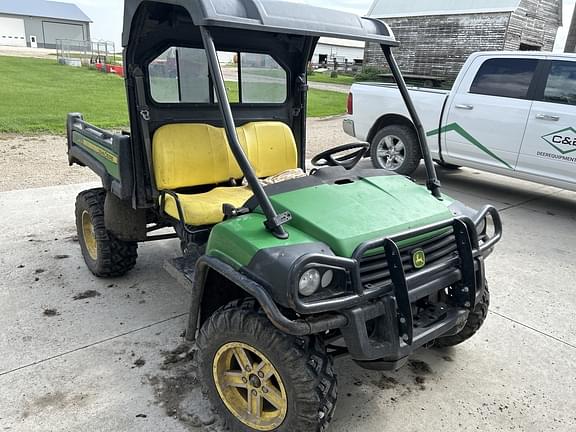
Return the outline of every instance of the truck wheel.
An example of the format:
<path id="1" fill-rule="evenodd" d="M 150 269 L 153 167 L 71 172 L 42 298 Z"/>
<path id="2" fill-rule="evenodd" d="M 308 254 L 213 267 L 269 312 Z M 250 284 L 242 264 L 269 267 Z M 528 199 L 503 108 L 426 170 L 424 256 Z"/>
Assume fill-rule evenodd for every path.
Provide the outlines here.
<path id="1" fill-rule="evenodd" d="M 232 302 L 215 312 L 201 328 L 197 342 L 199 357 L 199 375 L 205 392 L 212 403 L 221 414 L 229 429 L 236 432 L 255 431 L 309 432 L 325 430 L 333 416 L 337 394 L 337 384 L 332 362 L 319 339 L 312 337 L 295 338 L 281 332 L 273 326 L 253 299 Z"/>
<path id="2" fill-rule="evenodd" d="M 435 342 L 435 346 L 440 348 L 454 346 L 459 344 L 467 340 L 477 333 L 483 324 L 487 316 L 490 302 L 490 296 L 487 283 L 483 295 L 480 301 L 476 306 L 474 310 L 470 312 L 468 319 L 463 329 L 455 335 L 439 338 Z"/>
<path id="3" fill-rule="evenodd" d="M 104 203 L 107 193 L 105 189 L 99 188 L 81 192 L 77 197 L 75 215 L 78 238 L 86 265 L 93 274 L 99 277 L 114 277 L 123 275 L 134 267 L 137 259 L 137 242 L 128 242 L 119 240 L 111 233 L 106 230 L 104 222 Z"/>
<path id="4" fill-rule="evenodd" d="M 378 132 L 372 140 L 371 151 L 371 156 L 372 162 L 375 168 L 390 170 L 403 175 L 410 175 L 415 171 L 419 164 L 421 159 L 421 154 L 416 133 L 410 127 L 401 125 L 391 125 L 385 127 Z"/>

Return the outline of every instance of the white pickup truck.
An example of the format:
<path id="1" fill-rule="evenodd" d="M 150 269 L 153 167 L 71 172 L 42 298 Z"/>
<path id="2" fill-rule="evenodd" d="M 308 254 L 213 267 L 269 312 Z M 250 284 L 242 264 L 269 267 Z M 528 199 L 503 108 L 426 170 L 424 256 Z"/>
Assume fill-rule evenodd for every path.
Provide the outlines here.
<path id="1" fill-rule="evenodd" d="M 433 159 L 446 168 L 464 166 L 576 191 L 576 55 L 546 53 L 498 52 L 474 53 L 464 65 L 451 91 L 411 88 L 410 93 L 425 130 Z M 421 158 L 416 133 L 397 87 L 391 84 L 359 83 L 352 86 L 348 104 L 348 115 L 343 124 L 346 133 L 371 144 L 371 157 L 375 167 L 392 170 L 409 176 L 417 167 Z"/>

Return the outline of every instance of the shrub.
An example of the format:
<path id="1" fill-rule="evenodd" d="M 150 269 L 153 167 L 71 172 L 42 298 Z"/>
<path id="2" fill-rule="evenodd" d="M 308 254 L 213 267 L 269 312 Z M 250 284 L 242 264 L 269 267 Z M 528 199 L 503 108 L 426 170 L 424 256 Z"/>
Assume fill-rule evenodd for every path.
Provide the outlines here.
<path id="1" fill-rule="evenodd" d="M 383 72 L 380 68 L 371 66 L 365 66 L 362 70 L 361 72 L 360 72 L 355 75 L 355 79 L 358 81 L 373 81 L 378 80 Z"/>

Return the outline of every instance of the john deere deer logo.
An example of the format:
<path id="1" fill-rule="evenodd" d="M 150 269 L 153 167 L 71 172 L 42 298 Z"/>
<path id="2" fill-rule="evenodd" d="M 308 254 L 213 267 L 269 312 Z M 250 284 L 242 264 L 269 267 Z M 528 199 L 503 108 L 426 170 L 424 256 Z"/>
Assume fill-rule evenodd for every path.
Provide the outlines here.
<path id="1" fill-rule="evenodd" d="M 422 249 L 418 249 L 412 253 L 412 259 L 413 265 L 415 269 L 422 269 L 426 264 L 426 257 L 425 253 Z"/>

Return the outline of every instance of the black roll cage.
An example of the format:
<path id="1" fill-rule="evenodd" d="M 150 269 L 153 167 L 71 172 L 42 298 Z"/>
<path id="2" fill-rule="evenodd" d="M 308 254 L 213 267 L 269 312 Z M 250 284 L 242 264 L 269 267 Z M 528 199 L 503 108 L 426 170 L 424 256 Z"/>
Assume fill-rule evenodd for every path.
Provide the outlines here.
<path id="1" fill-rule="evenodd" d="M 328 14 L 336 14 L 334 24 L 316 24 L 323 30 L 301 29 L 302 23 L 295 18 L 287 21 L 292 27 L 278 29 L 270 27 L 265 18 L 261 17 L 262 24 L 244 23 L 242 18 L 226 16 L 226 20 L 209 16 L 207 7 L 201 13 L 191 5 L 187 5 L 186 10 L 190 14 L 191 22 L 180 16 L 161 17 L 159 24 L 170 22 L 172 26 L 192 25 L 196 30 L 187 37 L 195 40 L 198 45 L 202 45 L 206 53 L 211 80 L 218 100 L 217 105 L 231 150 L 266 218 L 265 228 L 280 239 L 286 239 L 288 234 L 282 225 L 291 220 L 291 215 L 287 212 L 278 215 L 239 142 L 236 130 L 236 119 L 227 95 L 224 78 L 218 58 L 214 35 L 216 31 L 222 39 L 222 33 L 229 24 L 231 35 L 238 31 L 247 31 L 250 36 L 261 35 L 257 44 L 261 44 L 262 53 L 266 53 L 266 38 L 299 38 L 290 47 L 307 58 L 303 61 L 293 61 L 288 70 L 289 77 L 288 100 L 280 110 L 290 119 L 289 126 L 298 132 L 299 154 L 305 147 L 306 123 L 306 93 L 307 85 L 304 65 L 310 58 L 321 35 L 336 36 L 379 43 L 415 127 L 427 173 L 427 187 L 436 198 L 441 199 L 440 185 L 426 139 L 426 135 L 400 70 L 390 49 L 397 44 L 388 28 L 381 21 L 347 15 L 346 19 L 357 19 L 363 22 L 358 30 L 341 26 L 342 13 L 326 10 Z M 126 1 L 126 5 L 124 39 L 127 50 L 126 61 L 128 97 L 130 104 L 130 113 L 133 139 L 136 135 L 144 145 L 145 152 L 133 152 L 137 161 L 143 158 L 151 159 L 151 138 L 148 124 L 154 103 L 148 91 L 142 89 L 142 75 L 147 76 L 147 72 L 142 70 L 143 51 L 148 47 L 150 37 L 138 27 L 146 27 L 151 24 L 135 14 L 143 4 L 172 4 L 171 0 L 160 0 L 154 2 Z M 144 175 L 152 190 L 143 195 L 136 186 L 136 202 L 150 201 L 150 197 L 156 199 L 159 191 L 154 190 L 153 171 Z M 241 2 L 247 13 L 262 15 L 264 0 L 234 0 Z M 186 0 L 174 0 L 173 5 L 182 8 Z M 302 112 L 293 113 L 296 101 Z M 215 4 L 215 0 L 201 0 L 201 3 Z M 300 154 L 300 166 L 304 168 L 304 156 Z M 145 164 L 150 172 L 153 164 L 149 160 Z M 313 14 L 317 9 L 306 6 Z M 172 35 L 169 42 L 178 43 Z M 210 111 L 200 114 L 206 116 Z M 254 38 L 249 43 L 254 45 Z M 147 93 L 144 101 L 143 93 Z"/>
<path id="2" fill-rule="evenodd" d="M 217 51 L 209 29 L 205 27 L 200 27 L 205 50 L 207 54 L 209 67 L 218 99 L 218 103 L 224 123 L 226 133 L 230 147 L 244 175 L 267 219 L 265 226 L 277 237 L 283 239 L 287 238 L 288 234 L 282 225 L 291 219 L 290 213 L 277 214 L 269 198 L 254 171 L 238 140 L 235 123 L 226 91 L 224 79 L 217 56 Z M 427 187 L 435 197 L 441 198 L 440 185 L 426 140 L 426 135 L 409 93 L 405 82 L 389 46 L 381 45 L 387 61 L 416 129 L 427 173 Z"/>

